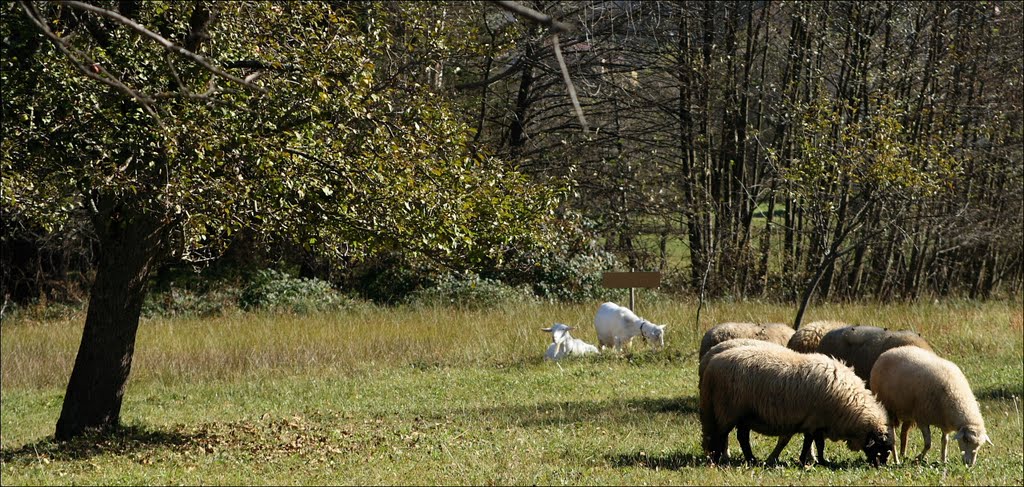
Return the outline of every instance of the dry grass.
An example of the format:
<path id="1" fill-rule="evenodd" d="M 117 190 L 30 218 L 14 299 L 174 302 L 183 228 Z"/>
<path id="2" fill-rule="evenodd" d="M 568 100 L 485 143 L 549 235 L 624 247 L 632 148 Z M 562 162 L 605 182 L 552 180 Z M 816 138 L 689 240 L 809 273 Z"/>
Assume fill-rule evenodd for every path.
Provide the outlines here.
<path id="1" fill-rule="evenodd" d="M 950 302 L 879 306 L 868 303 L 815 306 L 805 320 L 833 319 L 920 331 L 940 353 L 962 366 L 981 402 L 989 433 L 997 444 L 982 451 L 978 467 L 969 471 L 961 465 L 929 463 L 873 469 L 864 465 L 863 456 L 835 443 L 828 447 L 837 465 L 804 470 L 790 463 L 776 468 L 731 466 L 710 469 L 701 456 L 696 401 L 696 348 L 704 331 L 721 321 L 790 321 L 794 310 L 788 305 L 754 302 L 708 303 L 697 325 L 695 303 L 641 298 L 638 314 L 668 327 L 666 351 L 603 355 L 554 365 L 541 359 L 551 336 L 538 329 L 558 321 L 578 326 L 574 336 L 596 342 L 591 320 L 600 302 L 572 305 L 513 305 L 479 312 L 441 308 L 368 308 L 343 313 L 301 316 L 238 314 L 209 319 L 152 319 L 141 323 L 132 375 L 121 416 L 130 427 L 119 436 L 60 445 L 49 441 L 81 333 L 81 317 L 42 322 L 5 320 L 1 334 L 2 402 L 0 438 L 4 484 L 461 484 L 948 484 L 1020 484 L 1024 479 L 1024 433 L 1020 408 L 1024 354 L 1020 303 Z M 755 437 L 755 453 L 764 458 L 775 439 Z M 793 441 L 784 456 L 795 460 L 797 446 Z M 920 448 L 920 436 L 913 436 L 912 449 Z"/>

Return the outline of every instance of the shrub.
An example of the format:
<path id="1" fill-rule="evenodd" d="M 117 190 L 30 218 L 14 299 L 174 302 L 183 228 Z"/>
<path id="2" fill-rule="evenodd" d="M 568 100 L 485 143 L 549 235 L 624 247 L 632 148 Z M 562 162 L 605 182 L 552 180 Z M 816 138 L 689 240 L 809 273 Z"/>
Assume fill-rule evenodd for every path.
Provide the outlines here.
<path id="1" fill-rule="evenodd" d="M 349 309 L 357 305 L 354 300 L 343 295 L 325 281 L 317 279 L 295 278 L 283 272 L 271 269 L 257 271 L 254 277 L 241 292 L 238 302 L 242 309 L 253 310 L 289 311 L 296 313 L 303 313 L 336 309 Z"/>
<path id="2" fill-rule="evenodd" d="M 210 289 L 206 291 L 198 291 L 186 288 L 172 286 L 165 290 L 148 294 L 142 309 L 142 316 L 146 317 L 163 316 L 218 316 L 238 308 L 239 296 L 241 292 L 237 286 L 224 286 Z"/>
<path id="3" fill-rule="evenodd" d="M 483 278 L 473 272 L 467 272 L 460 274 L 448 274 L 441 277 L 434 285 L 418 289 L 405 298 L 405 303 L 417 306 L 455 306 L 460 308 L 477 309 L 488 308 L 504 304 L 526 303 L 536 301 L 536 297 L 529 286 L 512 286 L 493 279 Z"/>

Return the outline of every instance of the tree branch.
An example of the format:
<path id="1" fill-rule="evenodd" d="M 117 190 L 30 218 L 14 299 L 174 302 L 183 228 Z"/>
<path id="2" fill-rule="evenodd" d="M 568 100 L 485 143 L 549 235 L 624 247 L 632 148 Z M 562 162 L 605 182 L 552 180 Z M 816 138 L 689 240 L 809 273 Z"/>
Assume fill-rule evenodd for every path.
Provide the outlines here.
<path id="1" fill-rule="evenodd" d="M 161 117 L 152 106 L 153 99 L 141 92 L 134 90 L 123 83 L 118 76 L 111 73 L 84 53 L 76 53 L 65 43 L 63 39 L 52 31 L 34 8 L 27 2 L 23 0 L 18 2 L 25 12 L 27 17 L 65 56 L 78 70 L 89 78 L 96 80 L 117 90 L 138 102 L 147 113 L 154 118 L 162 129 L 166 129 Z M 79 54 L 85 61 L 79 59 Z M 86 63 L 93 68 L 87 67 Z"/>
<path id="2" fill-rule="evenodd" d="M 209 71 L 219 76 L 264 94 L 268 93 L 266 89 L 254 85 L 226 72 L 212 64 L 204 57 L 177 45 L 143 26 L 115 12 L 78 1 L 67 0 L 59 2 L 71 7 L 108 17 L 155 41 L 169 50 L 195 61 Z"/>
<path id="3" fill-rule="evenodd" d="M 537 23 L 548 27 L 553 33 L 568 32 L 574 30 L 573 26 L 557 21 L 551 16 L 538 12 L 523 5 L 518 2 L 505 0 L 496 0 L 495 3 L 501 8 L 508 11 L 527 18 Z"/>

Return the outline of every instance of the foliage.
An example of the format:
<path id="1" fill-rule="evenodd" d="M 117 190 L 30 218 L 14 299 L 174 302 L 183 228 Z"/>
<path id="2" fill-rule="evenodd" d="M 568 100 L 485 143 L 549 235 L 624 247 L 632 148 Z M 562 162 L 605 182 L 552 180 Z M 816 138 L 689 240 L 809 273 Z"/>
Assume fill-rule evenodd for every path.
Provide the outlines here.
<path id="1" fill-rule="evenodd" d="M 149 318 L 160 316 L 192 316 L 205 317 L 222 315 L 238 308 L 241 291 L 235 287 L 225 286 L 216 288 L 203 292 L 181 287 L 171 286 L 170 288 L 159 292 L 149 292 L 142 308 L 142 316 Z"/>
<path id="2" fill-rule="evenodd" d="M 512 236 L 528 233 L 547 214 L 545 189 L 529 183 L 502 161 L 467 149 L 467 129 L 446 108 L 444 99 L 423 83 L 409 65 L 392 64 L 396 59 L 419 58 L 422 63 L 443 53 L 444 41 L 437 26 L 417 14 L 424 6 L 401 11 L 384 4 L 354 4 L 236 2 L 211 5 L 217 18 L 209 28 L 208 58 L 251 81 L 241 84 L 172 54 L 147 38 L 68 4 L 29 4 L 53 28 L 75 62 L 93 61 L 105 70 L 101 79 L 123 83 L 139 95 L 132 99 L 83 75 L 54 42 L 41 41 L 16 3 L 4 6 L 12 22 L 4 23 L 5 50 L 13 54 L 4 57 L 4 119 L 9 121 L 3 147 L 4 207 L 55 226 L 79 209 L 101 217 L 111 214 L 152 214 L 177 229 L 171 246 L 182 259 L 202 259 L 221 254 L 230 235 L 242 229 L 280 235 L 336 255 L 358 256 L 381 249 L 404 249 L 438 259 L 480 259 L 500 250 Z M 191 14 L 203 12 L 201 3 L 144 3 L 135 14 L 139 23 L 182 43 L 197 32 Z M 87 26 L 93 35 L 70 35 Z"/>
<path id="3" fill-rule="evenodd" d="M 530 241 L 522 239 L 509 249 L 503 259 L 503 265 L 483 274 L 513 285 L 528 285 L 538 297 L 549 301 L 579 302 L 594 298 L 601 293 L 600 281 L 602 272 L 617 268 L 618 262 L 614 255 L 599 248 L 593 236 L 593 223 L 572 212 L 564 212 L 560 217 L 549 222 L 545 232 L 547 238 L 542 242 Z"/>
<path id="4" fill-rule="evenodd" d="M 342 295 L 327 282 L 313 278 L 295 278 L 286 273 L 271 268 L 257 272 L 238 297 L 238 305 L 245 310 L 261 310 L 294 312 L 298 314 L 321 311 L 334 311 L 351 308 L 355 305 L 355 301 Z"/>
<path id="5" fill-rule="evenodd" d="M 406 303 L 418 306 L 449 306 L 468 309 L 485 309 L 505 305 L 512 305 L 532 302 L 537 299 L 530 286 L 512 286 L 493 279 L 483 278 L 472 272 L 458 274 L 447 274 L 442 276 L 430 286 L 423 287 L 413 292 L 405 299 Z"/>

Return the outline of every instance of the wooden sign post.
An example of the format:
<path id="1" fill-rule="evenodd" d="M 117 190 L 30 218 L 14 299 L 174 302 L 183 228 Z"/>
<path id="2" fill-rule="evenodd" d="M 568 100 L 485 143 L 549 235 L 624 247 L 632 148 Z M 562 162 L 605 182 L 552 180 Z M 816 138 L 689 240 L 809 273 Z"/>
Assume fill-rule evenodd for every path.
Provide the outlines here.
<path id="1" fill-rule="evenodd" d="M 662 276 L 661 272 L 604 272 L 602 276 L 602 285 L 607 288 L 629 288 L 630 292 L 630 301 L 629 306 L 630 310 L 635 312 L 635 292 L 634 288 L 655 288 L 659 286 Z"/>

